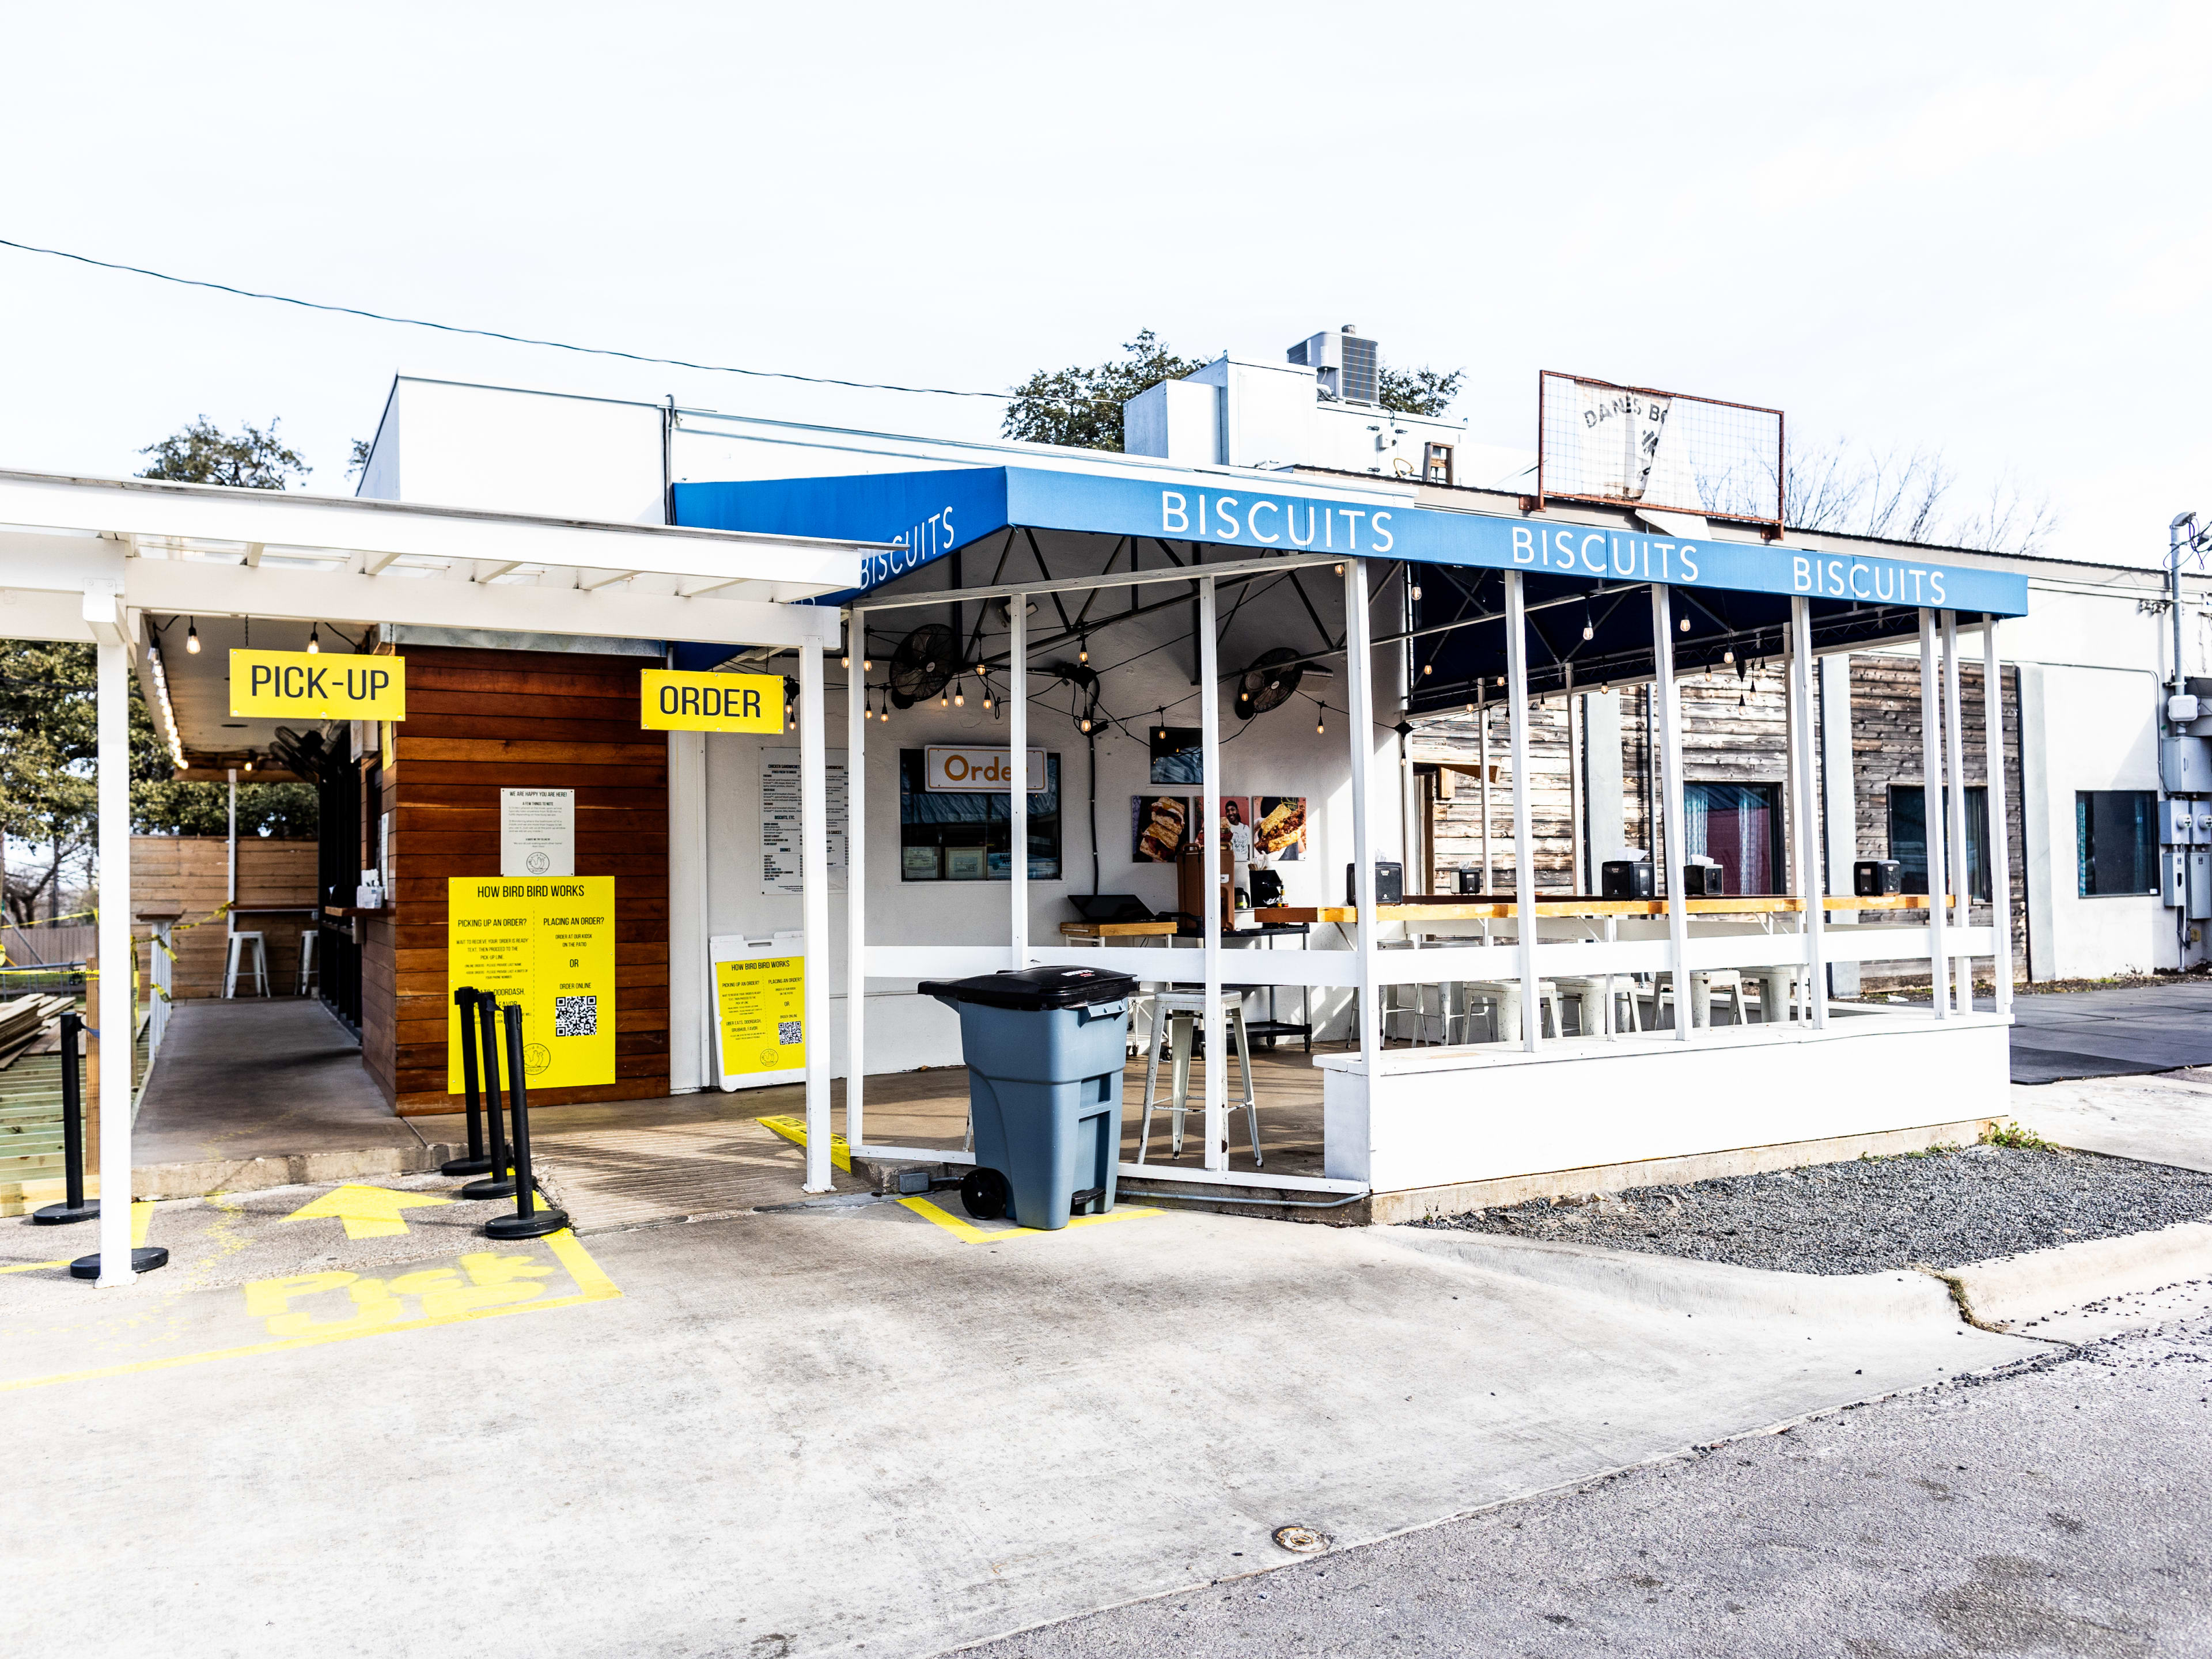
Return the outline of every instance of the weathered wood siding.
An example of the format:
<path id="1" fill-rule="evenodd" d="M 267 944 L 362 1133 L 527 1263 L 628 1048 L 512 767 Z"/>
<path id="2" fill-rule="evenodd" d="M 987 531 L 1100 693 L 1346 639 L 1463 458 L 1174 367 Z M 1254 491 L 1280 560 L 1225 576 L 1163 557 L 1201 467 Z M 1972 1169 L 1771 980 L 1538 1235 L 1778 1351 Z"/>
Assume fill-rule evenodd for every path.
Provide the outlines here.
<path id="1" fill-rule="evenodd" d="M 133 912 L 173 906 L 183 909 L 182 922 L 198 924 L 175 932 L 172 995 L 175 1000 L 220 997 L 228 931 L 222 919 L 207 920 L 225 902 L 228 883 L 228 841 L 222 837 L 140 836 L 131 841 L 131 897 Z M 240 918 L 240 930 L 263 933 L 273 994 L 288 996 L 295 990 L 301 934 L 313 925 L 317 880 L 317 844 L 314 841 L 265 839 L 248 835 L 239 842 L 239 906 L 300 905 L 299 914 Z M 142 974 L 150 974 L 151 925 L 134 922 Z"/>

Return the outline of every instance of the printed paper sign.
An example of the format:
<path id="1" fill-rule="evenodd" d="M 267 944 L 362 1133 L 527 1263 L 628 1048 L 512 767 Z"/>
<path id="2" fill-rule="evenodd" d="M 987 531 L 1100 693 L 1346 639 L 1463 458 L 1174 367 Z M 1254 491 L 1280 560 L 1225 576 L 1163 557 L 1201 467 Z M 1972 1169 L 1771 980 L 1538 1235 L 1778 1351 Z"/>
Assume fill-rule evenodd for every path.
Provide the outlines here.
<path id="1" fill-rule="evenodd" d="M 648 670 L 641 672 L 641 722 L 644 729 L 732 732 L 781 733 L 785 730 L 784 684 L 781 676 Z"/>
<path id="2" fill-rule="evenodd" d="M 402 720 L 405 718 L 404 661 L 398 656 L 372 655 L 343 656 L 317 653 L 234 649 L 230 653 L 230 712 L 234 717 L 256 716 L 303 720 L 328 719 Z"/>
<path id="3" fill-rule="evenodd" d="M 716 1046 L 720 1088 L 726 1091 L 804 1080 L 806 1052 L 804 1003 L 805 967 L 802 934 L 786 932 L 759 939 L 720 935 L 709 941 L 713 962 Z"/>
<path id="4" fill-rule="evenodd" d="M 616 1081 L 615 877 L 540 880 L 470 878 L 448 878 L 447 964 L 448 1093 L 463 1093 L 458 1009 L 451 994 L 464 985 L 523 1007 L 526 1079 L 532 1090 L 606 1085 Z M 501 1015 L 500 1069 L 503 1081 L 508 1071 Z"/>
<path id="5" fill-rule="evenodd" d="M 571 789 L 501 789 L 501 875 L 508 878 L 568 877 L 574 875 L 574 791 Z"/>

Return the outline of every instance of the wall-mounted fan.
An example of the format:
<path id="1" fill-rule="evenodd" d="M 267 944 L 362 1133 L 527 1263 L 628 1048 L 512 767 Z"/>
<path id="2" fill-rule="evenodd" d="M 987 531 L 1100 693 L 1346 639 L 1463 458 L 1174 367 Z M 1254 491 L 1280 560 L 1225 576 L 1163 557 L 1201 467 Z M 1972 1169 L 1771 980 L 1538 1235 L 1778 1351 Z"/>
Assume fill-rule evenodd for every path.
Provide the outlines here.
<path id="1" fill-rule="evenodd" d="M 951 628 L 944 623 L 929 623 L 914 629 L 895 647 L 889 666 L 891 702 L 902 709 L 937 696 L 945 687 L 958 665 L 958 643 Z"/>
<path id="2" fill-rule="evenodd" d="M 320 782 L 332 758 L 319 729 L 301 732 L 279 726 L 269 746 L 270 756 L 297 776 L 310 782 Z"/>
<path id="3" fill-rule="evenodd" d="M 1256 657 L 1240 678 L 1235 712 L 1244 720 L 1281 706 L 1296 694 L 1304 677 L 1330 678 L 1328 667 L 1301 659 L 1301 653 L 1288 647 L 1274 647 Z"/>

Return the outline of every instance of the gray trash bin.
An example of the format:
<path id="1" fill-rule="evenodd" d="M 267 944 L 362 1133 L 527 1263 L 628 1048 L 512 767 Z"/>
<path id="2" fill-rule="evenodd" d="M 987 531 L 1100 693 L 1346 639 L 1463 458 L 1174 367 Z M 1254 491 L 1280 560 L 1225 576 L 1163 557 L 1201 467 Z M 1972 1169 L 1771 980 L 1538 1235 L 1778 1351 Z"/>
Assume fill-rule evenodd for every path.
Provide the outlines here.
<path id="1" fill-rule="evenodd" d="M 1042 967 L 947 981 L 923 982 L 918 989 L 958 1012 L 964 1060 L 969 1068 L 976 1167 L 963 1182 L 963 1202 L 979 1218 L 1007 1214 L 1023 1226 L 1043 1230 L 1065 1228 L 1072 1213 L 1107 1212 L 1114 1204 L 1121 1127 L 1121 1101 L 1128 998 L 1137 982 L 1126 974 L 1077 967 Z"/>

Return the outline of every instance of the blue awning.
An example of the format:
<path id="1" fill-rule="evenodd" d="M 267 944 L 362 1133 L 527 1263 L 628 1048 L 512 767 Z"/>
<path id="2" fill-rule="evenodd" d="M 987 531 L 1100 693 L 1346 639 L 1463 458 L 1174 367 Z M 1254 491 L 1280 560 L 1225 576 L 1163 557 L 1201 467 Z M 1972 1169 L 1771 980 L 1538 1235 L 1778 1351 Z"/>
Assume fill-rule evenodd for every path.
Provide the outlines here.
<path id="1" fill-rule="evenodd" d="M 1247 487 L 1209 475 L 1118 477 L 1018 466 L 749 482 L 678 483 L 674 488 L 678 523 L 725 530 L 899 543 L 899 550 L 871 556 L 862 588 L 816 602 L 838 605 L 1008 526 L 1194 542 L 1247 554 L 1333 553 L 1481 569 L 1515 570 L 1585 583 L 1659 582 L 1685 589 L 1808 598 L 1853 605 L 1938 608 L 2011 617 L 2027 611 L 2027 578 L 2010 571 L 1891 555 L 1723 540 L 1693 541 L 1625 529 L 1560 523 L 1545 517 L 1471 513 L 1414 507 L 1376 492 L 1326 493 Z"/>

